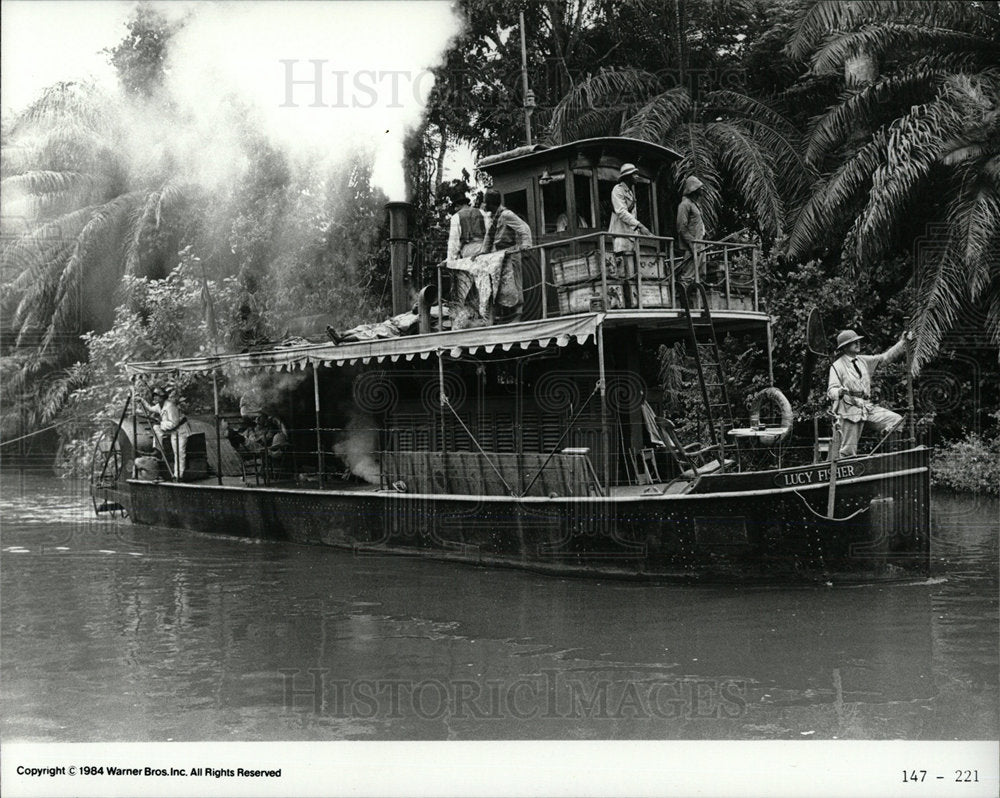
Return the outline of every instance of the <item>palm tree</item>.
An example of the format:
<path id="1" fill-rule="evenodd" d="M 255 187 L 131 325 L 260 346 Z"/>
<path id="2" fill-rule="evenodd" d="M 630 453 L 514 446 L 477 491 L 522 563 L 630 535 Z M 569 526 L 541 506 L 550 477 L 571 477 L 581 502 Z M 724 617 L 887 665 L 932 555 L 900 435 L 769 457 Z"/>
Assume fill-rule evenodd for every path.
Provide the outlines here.
<path id="1" fill-rule="evenodd" d="M 62 83 L 52 86 L 5 130 L 2 169 L 3 206 L 0 221 L 3 237 L 1 261 L 3 412 L 0 430 L 6 437 L 46 423 L 58 413 L 73 383 L 65 367 L 86 356 L 80 334 L 107 328 L 113 317 L 116 294 L 122 274 L 146 275 L 164 271 L 164 253 L 177 250 L 163 233 L 165 215 L 184 197 L 183 188 L 162 171 L 137 175 L 128 165 L 123 125 L 115 102 L 90 84 Z"/>
<path id="2" fill-rule="evenodd" d="M 687 175 L 696 175 L 705 183 L 701 205 L 709 229 L 716 229 L 722 207 L 746 209 L 763 240 L 770 241 L 782 234 L 788 211 L 808 189 L 808 174 L 799 152 L 799 136 L 791 123 L 766 102 L 732 90 L 715 90 L 696 98 L 688 87 L 666 85 L 664 78 L 636 68 L 603 71 L 576 84 L 554 108 L 548 136 L 552 143 L 599 135 L 622 135 L 666 145 L 682 154 L 677 170 L 680 183 Z"/>
<path id="3" fill-rule="evenodd" d="M 869 79 L 850 84 L 838 103 L 813 121 L 805 147 L 806 162 L 823 173 L 796 219 L 788 244 L 791 257 L 805 257 L 815 248 L 845 241 L 845 265 L 854 271 L 892 251 L 917 244 L 912 282 L 916 292 L 917 370 L 935 355 L 942 338 L 970 308 L 985 308 L 985 325 L 996 342 L 1000 343 L 1000 42 L 1000 2 L 905 2 L 901 0 L 861 0 L 857 2 L 814 2 L 805 10 L 787 52 L 794 57 L 810 57 L 812 73 L 823 74 L 856 67 L 860 59 L 881 66 L 881 75 L 865 69 Z"/>

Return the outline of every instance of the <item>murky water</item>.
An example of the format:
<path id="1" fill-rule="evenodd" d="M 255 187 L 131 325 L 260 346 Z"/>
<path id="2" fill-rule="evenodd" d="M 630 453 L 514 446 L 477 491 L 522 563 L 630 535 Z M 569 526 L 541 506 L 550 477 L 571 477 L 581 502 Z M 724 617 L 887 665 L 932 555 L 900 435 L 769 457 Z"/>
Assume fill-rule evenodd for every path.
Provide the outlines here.
<path id="1" fill-rule="evenodd" d="M 827 738 L 994 739 L 998 736 L 998 504 L 995 500 L 935 495 L 934 578 L 909 585 L 782 589 L 660 586 L 550 577 L 388 556 L 357 556 L 336 550 L 213 537 L 94 519 L 82 486 L 45 477 L 5 473 L 0 488 L 0 563 L 3 741 L 586 738 L 789 739 Z"/>

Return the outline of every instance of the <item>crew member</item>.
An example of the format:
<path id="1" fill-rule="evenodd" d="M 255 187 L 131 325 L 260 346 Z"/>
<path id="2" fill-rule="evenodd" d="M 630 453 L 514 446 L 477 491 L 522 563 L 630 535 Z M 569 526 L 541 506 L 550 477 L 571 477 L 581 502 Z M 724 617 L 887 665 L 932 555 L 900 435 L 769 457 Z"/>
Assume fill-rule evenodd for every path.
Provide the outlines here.
<path id="1" fill-rule="evenodd" d="M 905 352 L 905 341 L 913 339 L 913 332 L 904 332 L 897 343 L 880 355 L 860 355 L 860 342 L 864 338 L 852 330 L 843 330 L 838 334 L 836 351 L 839 355 L 831 365 L 828 382 L 828 396 L 833 403 L 833 411 L 841 423 L 841 436 L 840 457 L 851 457 L 857 455 L 857 446 L 865 423 L 869 424 L 879 432 L 887 433 L 899 427 L 903 419 L 899 414 L 871 403 L 871 378 L 880 365 L 896 359 Z"/>
<path id="2" fill-rule="evenodd" d="M 153 390 L 153 400 L 159 399 L 160 415 L 160 423 L 153 427 L 158 439 L 167 434 L 171 444 L 174 462 L 172 469 L 174 481 L 180 481 L 183 477 L 186 466 L 186 450 L 188 437 L 192 434 L 192 429 L 186 417 L 182 412 L 172 393 L 168 394 L 162 387 Z"/>
<path id="3" fill-rule="evenodd" d="M 634 186 L 638 168 L 630 163 L 625 163 L 620 167 L 619 180 L 611 192 L 612 212 L 608 232 L 614 235 L 613 248 L 616 258 L 623 261 L 628 257 L 635 267 L 635 254 L 638 250 L 638 240 L 629 236 L 640 235 L 652 236 L 652 232 L 637 219 L 636 212 L 636 201 Z"/>
<path id="4" fill-rule="evenodd" d="M 483 212 L 476 208 L 471 207 L 468 197 L 468 186 L 460 185 L 454 189 L 452 197 L 452 212 L 448 244 L 448 260 L 452 261 L 460 258 L 473 257 L 481 252 L 486 231 L 486 226 Z"/>
<path id="5" fill-rule="evenodd" d="M 679 248 L 685 253 L 680 266 L 680 278 L 686 281 L 699 280 L 699 257 L 703 245 L 699 243 L 706 237 L 706 229 L 699 204 L 702 194 L 703 183 L 696 176 L 688 176 L 683 187 L 683 196 L 677 210 L 677 236 Z"/>
<path id="6" fill-rule="evenodd" d="M 494 303 L 503 309 L 499 322 L 515 322 L 521 319 L 523 312 L 523 294 L 522 267 L 520 249 L 532 246 L 532 235 L 529 225 L 510 210 L 502 205 L 500 192 L 490 188 L 485 195 L 484 204 L 487 211 L 493 216 L 485 237 L 483 249 L 484 253 L 507 250 L 508 254 L 500 274 L 499 285 Z"/>

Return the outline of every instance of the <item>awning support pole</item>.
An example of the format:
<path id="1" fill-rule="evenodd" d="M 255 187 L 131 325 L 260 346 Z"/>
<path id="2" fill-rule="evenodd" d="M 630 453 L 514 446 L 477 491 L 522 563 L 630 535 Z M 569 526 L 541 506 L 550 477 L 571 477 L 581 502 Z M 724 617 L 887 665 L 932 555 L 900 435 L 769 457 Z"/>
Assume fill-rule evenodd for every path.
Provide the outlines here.
<path id="1" fill-rule="evenodd" d="M 221 486 L 223 483 L 221 449 L 221 431 L 219 407 L 219 395 L 217 373 L 214 369 L 212 375 L 213 389 L 214 415 L 216 446 L 216 460 L 217 484 Z"/>
<path id="2" fill-rule="evenodd" d="M 324 487 L 324 463 L 320 423 L 320 399 L 317 364 L 312 362 L 315 419 L 316 435 L 317 462 L 318 478 L 318 484 L 321 489 Z"/>
<path id="3" fill-rule="evenodd" d="M 137 419 L 138 409 L 136 401 L 136 375 L 131 376 L 131 395 L 132 417 L 132 438 L 131 442 L 132 454 L 132 462 L 131 479 L 137 479 L 137 467 L 136 460 L 138 455 L 137 440 Z"/>
<path id="4" fill-rule="evenodd" d="M 445 410 L 446 394 L 445 389 L 443 360 L 444 354 L 443 350 L 438 349 L 439 380 L 439 401 L 440 423 L 441 449 L 443 454 L 447 452 L 446 439 L 445 416 Z"/>
<path id="5" fill-rule="evenodd" d="M 608 410 L 606 392 L 605 354 L 604 350 L 603 321 L 597 325 L 596 333 L 598 357 L 599 383 L 601 406 L 601 429 L 602 451 L 604 463 L 603 474 L 604 487 L 605 491 L 610 491 L 610 460 L 608 426 Z"/>
<path id="6" fill-rule="evenodd" d="M 766 324 L 766 339 L 769 383 L 769 386 L 774 386 L 773 359 L 773 335 L 770 316 Z"/>

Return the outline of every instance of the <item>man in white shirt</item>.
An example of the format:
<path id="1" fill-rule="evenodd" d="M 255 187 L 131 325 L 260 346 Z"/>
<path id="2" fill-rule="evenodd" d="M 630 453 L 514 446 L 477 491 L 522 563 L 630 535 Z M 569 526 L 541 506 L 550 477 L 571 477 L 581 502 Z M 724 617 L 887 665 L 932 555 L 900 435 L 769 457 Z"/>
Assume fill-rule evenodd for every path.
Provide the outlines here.
<path id="1" fill-rule="evenodd" d="M 836 351 L 840 354 L 831 366 L 828 381 L 828 397 L 834 403 L 833 411 L 841 422 L 841 436 L 840 457 L 854 457 L 857 453 L 857 447 L 864 425 L 869 423 L 878 432 L 888 432 L 896 429 L 904 421 L 900 415 L 871 402 L 871 382 L 873 374 L 882 364 L 893 361 L 905 352 L 905 341 L 913 339 L 913 332 L 904 332 L 897 343 L 888 350 L 878 355 L 860 355 L 860 341 L 864 338 L 852 330 L 843 330 L 838 334 Z"/>

